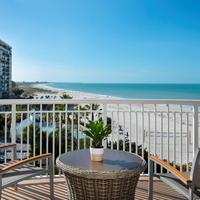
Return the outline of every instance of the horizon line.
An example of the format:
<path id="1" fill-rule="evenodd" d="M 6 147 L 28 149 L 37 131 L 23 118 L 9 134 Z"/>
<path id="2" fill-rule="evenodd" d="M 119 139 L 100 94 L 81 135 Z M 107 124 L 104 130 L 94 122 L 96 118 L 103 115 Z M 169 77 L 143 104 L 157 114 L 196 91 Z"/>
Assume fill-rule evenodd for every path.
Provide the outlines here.
<path id="1" fill-rule="evenodd" d="M 14 82 L 19 83 L 62 83 L 77 84 L 153 84 L 151 85 L 155 84 L 153 85 L 158 84 L 189 84 L 187 85 L 192 84 L 190 85 L 200 84 L 200 83 L 192 83 L 190 82 L 191 83 L 184 82 L 186 83 L 182 82 L 178 82 L 180 83 L 174 82 L 168 82 L 170 83 L 164 82 L 159 82 L 161 83 L 157 82 L 153 83 L 149 82 L 150 83 L 146 82 L 66 82 L 60 81 L 62 82 L 52 81 L 14 81 L 13 79 Z"/>

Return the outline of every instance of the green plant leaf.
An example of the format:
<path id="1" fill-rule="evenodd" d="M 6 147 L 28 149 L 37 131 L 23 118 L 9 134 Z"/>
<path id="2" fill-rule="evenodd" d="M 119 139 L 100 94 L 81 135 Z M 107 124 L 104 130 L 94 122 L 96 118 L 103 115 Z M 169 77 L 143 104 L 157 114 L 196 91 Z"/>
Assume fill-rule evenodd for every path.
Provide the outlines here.
<path id="1" fill-rule="evenodd" d="M 88 121 L 90 122 L 86 125 L 86 129 L 82 131 L 84 132 L 83 133 L 89 137 L 93 140 L 93 143 L 94 147 L 101 147 L 102 145 L 102 140 L 104 139 L 112 132 L 111 127 L 110 125 L 104 125 L 104 122 L 101 120 L 97 120 L 99 121 Z"/>

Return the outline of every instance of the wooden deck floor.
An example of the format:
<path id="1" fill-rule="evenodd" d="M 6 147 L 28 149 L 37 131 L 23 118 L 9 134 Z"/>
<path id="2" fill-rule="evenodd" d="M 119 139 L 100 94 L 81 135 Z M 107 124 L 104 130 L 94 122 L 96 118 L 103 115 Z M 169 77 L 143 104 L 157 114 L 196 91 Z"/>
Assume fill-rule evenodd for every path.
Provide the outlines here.
<path id="1" fill-rule="evenodd" d="M 2 196 L 2 200 L 40 200 L 45 200 L 49 199 L 49 186 L 48 179 L 44 178 L 39 178 L 41 179 L 34 179 L 22 182 L 18 185 L 18 187 L 17 191 L 13 188 L 7 188 L 3 190 Z M 163 183 L 156 179 L 154 181 L 154 199 L 157 200 L 181 200 L 185 199 L 185 198 L 169 187 Z M 69 198 L 70 197 L 66 194 L 68 193 L 66 185 L 64 178 L 55 178 L 55 200 L 68 200 Z M 147 191 L 148 181 L 146 177 L 141 177 L 137 187 L 136 194 L 136 200 L 143 200 L 147 199 Z"/>

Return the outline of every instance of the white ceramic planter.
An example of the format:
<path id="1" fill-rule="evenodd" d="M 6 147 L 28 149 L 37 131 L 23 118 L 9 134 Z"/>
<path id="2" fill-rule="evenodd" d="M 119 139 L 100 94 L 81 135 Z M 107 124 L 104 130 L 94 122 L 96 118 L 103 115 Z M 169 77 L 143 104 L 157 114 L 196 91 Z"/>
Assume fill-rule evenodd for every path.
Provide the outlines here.
<path id="1" fill-rule="evenodd" d="M 92 161 L 103 161 L 104 148 L 94 148 L 90 147 L 90 156 Z"/>

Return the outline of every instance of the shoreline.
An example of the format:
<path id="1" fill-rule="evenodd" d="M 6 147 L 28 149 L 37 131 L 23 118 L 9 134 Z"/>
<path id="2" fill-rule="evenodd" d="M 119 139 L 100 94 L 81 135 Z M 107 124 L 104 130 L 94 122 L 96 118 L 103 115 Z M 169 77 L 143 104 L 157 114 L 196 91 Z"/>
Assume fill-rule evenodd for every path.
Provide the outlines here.
<path id="1" fill-rule="evenodd" d="M 32 98 L 39 99 L 43 96 L 41 99 L 106 99 L 129 100 L 139 100 L 137 99 L 146 100 L 175 100 L 179 101 L 183 100 L 188 101 L 195 101 L 200 100 L 200 95 L 197 99 L 197 90 L 186 92 L 187 95 L 183 97 L 183 92 L 181 91 L 185 88 L 172 89 L 165 91 L 166 87 L 161 90 L 161 88 L 158 88 L 159 90 L 152 88 L 147 89 L 148 84 L 143 84 L 147 86 L 144 88 L 123 88 L 111 87 L 107 88 L 107 85 L 104 91 L 104 86 L 98 86 L 96 90 L 94 87 L 88 87 L 86 83 L 86 85 L 73 86 L 73 84 L 65 87 L 65 85 L 60 87 L 59 85 L 50 85 L 54 82 L 17 82 L 18 87 L 25 90 L 24 95 L 20 97 L 26 97 L 30 96 Z M 199 85 L 199 96 L 200 94 L 200 83 Z M 187 97 L 190 93 L 193 96 Z M 55 96 L 51 95 L 55 94 Z M 157 84 L 160 85 L 162 84 Z"/>
<path id="2" fill-rule="evenodd" d="M 54 99 L 61 99 L 61 96 L 64 94 L 66 94 L 72 97 L 72 99 L 124 99 L 126 98 L 117 97 L 106 95 L 92 93 L 79 91 L 69 90 L 57 88 L 49 86 L 46 84 L 33 84 L 32 87 L 40 89 L 43 89 L 52 91 L 55 94 L 52 96 L 57 97 Z M 39 97 L 49 95 L 49 94 L 37 92 L 36 95 L 37 96 Z"/>

